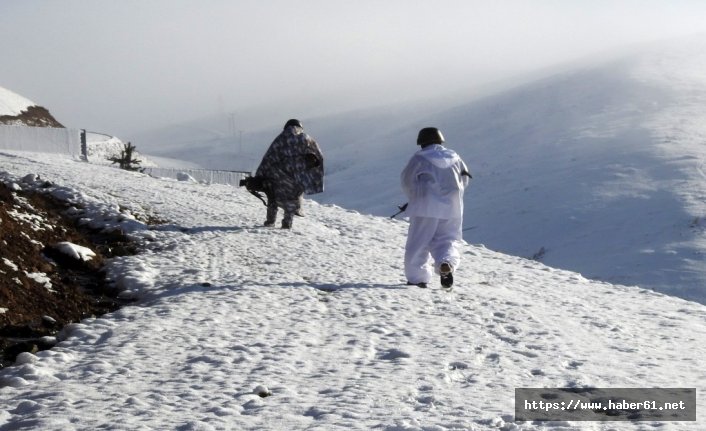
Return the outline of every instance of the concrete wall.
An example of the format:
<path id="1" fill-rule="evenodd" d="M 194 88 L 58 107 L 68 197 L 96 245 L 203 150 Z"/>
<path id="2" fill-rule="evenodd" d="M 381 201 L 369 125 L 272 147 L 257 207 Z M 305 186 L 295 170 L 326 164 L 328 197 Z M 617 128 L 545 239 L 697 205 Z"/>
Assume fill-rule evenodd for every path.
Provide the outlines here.
<path id="1" fill-rule="evenodd" d="M 15 125 L 0 125 L 0 149 L 47 153 L 59 153 L 77 156 L 81 156 L 80 130 L 75 129 L 21 126 Z"/>

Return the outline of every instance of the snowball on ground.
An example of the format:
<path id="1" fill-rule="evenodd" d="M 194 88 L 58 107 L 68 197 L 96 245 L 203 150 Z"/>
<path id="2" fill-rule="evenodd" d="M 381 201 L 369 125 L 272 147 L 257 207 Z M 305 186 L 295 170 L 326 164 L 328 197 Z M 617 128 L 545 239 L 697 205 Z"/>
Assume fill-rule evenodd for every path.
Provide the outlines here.
<path id="1" fill-rule="evenodd" d="M 61 242 L 56 244 L 56 249 L 63 254 L 77 260 L 88 261 L 97 255 L 90 249 L 79 245 L 74 244 L 70 242 Z"/>
<path id="2" fill-rule="evenodd" d="M 31 184 L 37 181 L 38 177 L 38 175 L 34 174 L 26 174 L 21 180 L 22 182 L 27 184 Z"/>

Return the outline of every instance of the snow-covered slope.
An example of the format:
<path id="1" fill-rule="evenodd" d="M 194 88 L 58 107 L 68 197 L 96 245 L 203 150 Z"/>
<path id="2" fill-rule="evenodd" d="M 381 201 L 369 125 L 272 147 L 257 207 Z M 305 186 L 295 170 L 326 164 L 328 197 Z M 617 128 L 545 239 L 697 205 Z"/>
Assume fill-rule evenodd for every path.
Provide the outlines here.
<path id="1" fill-rule="evenodd" d="M 313 197 L 321 203 L 330 203 L 377 215 L 391 215 L 404 200 L 399 185 L 399 173 L 416 148 L 417 130 L 430 125 L 441 127 L 449 146 L 461 153 L 475 176 L 466 198 L 465 239 L 513 255 L 541 258 L 546 264 L 583 273 L 588 278 L 640 286 L 706 303 L 706 121 L 706 37 L 702 36 L 644 47 L 602 63 L 593 61 L 529 84 L 449 109 L 439 110 L 437 101 L 427 107 L 403 107 L 304 120 L 307 131 L 317 139 L 326 156 L 326 193 Z M 280 127 L 277 123 L 266 131 L 249 134 L 248 157 L 257 162 Z M 238 157 L 232 145 L 226 150 L 208 146 L 208 157 L 228 164 Z M 195 150 L 181 149 L 181 157 Z"/>
<path id="2" fill-rule="evenodd" d="M 530 256 L 544 249 L 543 261 L 549 265 L 576 270 L 588 277 L 643 286 L 706 303 L 706 221 L 706 178 L 704 174 L 706 127 L 702 120 L 706 114 L 706 81 L 701 73 L 706 63 L 706 44 L 702 38 L 677 46 L 671 44 L 598 67 L 560 75 L 480 102 L 442 113 L 429 121 L 448 132 L 450 145 L 458 148 L 474 169 L 475 180 L 466 212 L 467 239 L 511 254 Z"/>
<path id="3" fill-rule="evenodd" d="M 33 102 L 24 97 L 4 88 L 0 87 L 0 125 L 12 125 L 42 127 L 50 127 L 63 128 L 64 126 L 56 120 L 46 108 L 37 105 Z"/>
<path id="4" fill-rule="evenodd" d="M 547 265 L 579 271 L 587 277 L 642 286 L 706 303 L 706 176 L 703 169 L 706 158 L 706 82 L 701 72 L 706 64 L 706 44 L 702 37 L 678 44 L 664 44 L 609 63 L 568 72 L 401 126 L 372 141 L 363 141 L 327 153 L 334 164 L 346 160 L 354 161 L 329 175 L 327 196 L 323 200 L 378 214 L 404 199 L 399 192 L 398 172 L 413 150 L 417 129 L 434 124 L 444 130 L 449 146 L 457 150 L 470 166 L 475 177 L 466 199 L 465 239 L 514 255 L 540 257 Z"/>
<path id="5" fill-rule="evenodd" d="M 2 87 L 0 87 L 0 116 L 17 116 L 28 108 L 37 105 L 28 99 Z"/>
<path id="6" fill-rule="evenodd" d="M 453 292 L 404 286 L 402 259 L 406 223 L 306 201 L 304 218 L 297 218 L 293 231 L 261 228 L 265 208 L 245 191 L 227 186 L 181 183 L 54 156 L 0 153 L 3 181 L 14 181 L 31 172 L 57 185 L 47 191 L 71 201 L 80 215 L 96 222 L 121 220 L 133 237 L 144 241 L 146 251 L 136 256 L 119 258 L 110 263 L 109 275 L 128 294 L 140 299 L 134 306 L 69 327 L 53 350 L 22 355 L 18 366 L 0 371 L 0 429 L 84 430 L 105 429 L 244 430 L 267 429 L 500 430 L 701 430 L 706 424 L 700 414 L 697 422 L 600 423 L 584 422 L 514 423 L 514 389 L 518 387 L 695 387 L 703 393 L 706 381 L 701 365 L 706 354 L 706 307 L 639 288 L 589 281 L 579 275 L 471 245 L 462 245 L 463 265 L 458 270 Z M 152 230 L 118 211 L 153 214 L 170 222 Z M 698 396 L 698 411 L 706 408 L 704 397 Z"/>

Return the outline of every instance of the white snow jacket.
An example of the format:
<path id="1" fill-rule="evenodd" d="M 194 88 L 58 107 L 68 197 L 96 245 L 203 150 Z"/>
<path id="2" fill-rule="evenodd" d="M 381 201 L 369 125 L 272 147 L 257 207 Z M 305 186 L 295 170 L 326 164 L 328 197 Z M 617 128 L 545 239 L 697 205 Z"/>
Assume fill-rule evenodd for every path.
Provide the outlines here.
<path id="1" fill-rule="evenodd" d="M 406 212 L 411 217 L 429 217 L 443 219 L 463 218 L 463 193 L 469 181 L 469 176 L 462 173 L 468 172 L 467 166 L 459 156 L 452 150 L 446 148 L 439 144 L 432 144 L 416 152 L 402 172 L 401 177 L 402 188 L 409 200 Z"/>

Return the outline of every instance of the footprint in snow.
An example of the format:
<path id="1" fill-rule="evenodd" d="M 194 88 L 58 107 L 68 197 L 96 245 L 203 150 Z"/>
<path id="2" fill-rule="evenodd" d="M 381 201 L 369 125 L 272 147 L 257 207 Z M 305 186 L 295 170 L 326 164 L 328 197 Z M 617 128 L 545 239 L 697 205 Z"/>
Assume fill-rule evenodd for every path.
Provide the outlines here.
<path id="1" fill-rule="evenodd" d="M 309 417 L 311 417 L 316 420 L 320 420 L 324 419 L 325 416 L 329 414 L 329 412 L 327 412 L 317 407 L 311 407 L 302 415 Z"/>
<path id="2" fill-rule="evenodd" d="M 517 340 L 508 336 L 502 334 L 494 330 L 490 330 L 489 333 L 494 336 L 498 339 L 515 347 L 518 343 L 519 345 L 519 340 Z"/>
<path id="3" fill-rule="evenodd" d="M 487 360 L 492 363 L 495 364 L 499 363 L 500 359 L 500 355 L 496 353 L 491 353 L 486 356 L 486 360 Z"/>
<path id="4" fill-rule="evenodd" d="M 464 370 L 469 368 L 468 364 L 467 364 L 463 362 L 453 362 L 448 364 L 448 368 L 451 370 Z"/>
<path id="5" fill-rule="evenodd" d="M 426 405 L 430 405 L 434 404 L 435 400 L 435 399 L 433 395 L 421 395 L 416 398 L 416 401 L 421 404 Z"/>
<path id="6" fill-rule="evenodd" d="M 585 362 L 585 361 L 578 360 L 575 360 L 571 361 L 562 363 L 564 367 L 568 369 L 577 369 L 582 366 Z"/>
<path id="7" fill-rule="evenodd" d="M 521 332 L 520 329 L 514 326 L 510 325 L 509 325 L 504 328 L 507 332 L 514 334 L 517 334 Z"/>
<path id="8" fill-rule="evenodd" d="M 513 352 L 519 354 L 528 358 L 537 358 L 539 355 L 533 352 L 527 351 L 517 350 L 513 350 Z"/>
<path id="9" fill-rule="evenodd" d="M 528 349 L 533 350 L 537 350 L 541 351 L 546 350 L 545 346 L 541 345 L 527 344 L 525 347 Z"/>
<path id="10" fill-rule="evenodd" d="M 411 357 L 411 355 L 401 350 L 395 349 L 391 349 L 380 353 L 379 358 L 385 360 L 389 360 L 406 359 Z"/>

